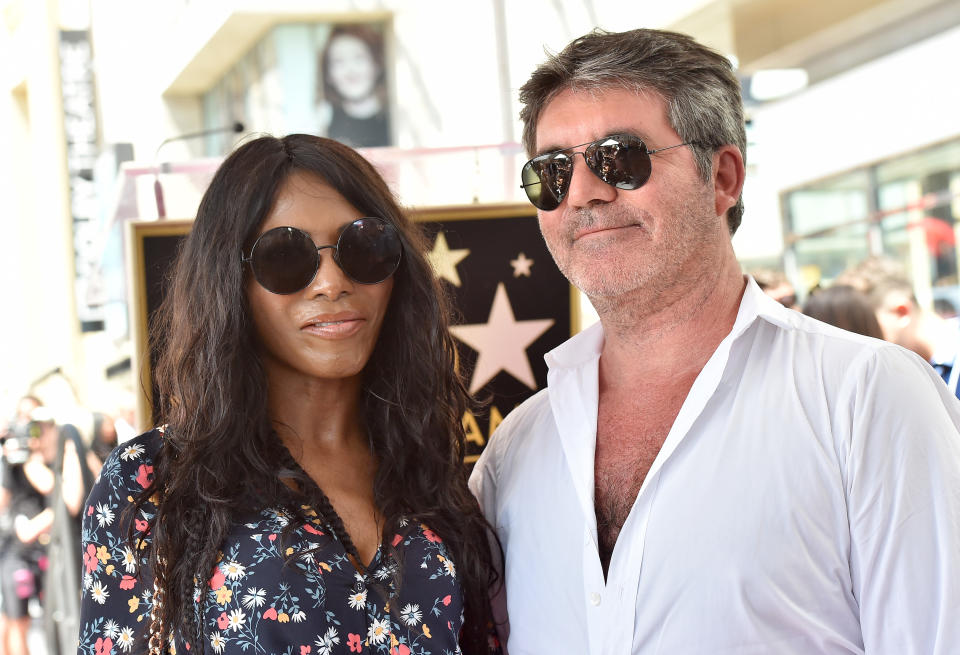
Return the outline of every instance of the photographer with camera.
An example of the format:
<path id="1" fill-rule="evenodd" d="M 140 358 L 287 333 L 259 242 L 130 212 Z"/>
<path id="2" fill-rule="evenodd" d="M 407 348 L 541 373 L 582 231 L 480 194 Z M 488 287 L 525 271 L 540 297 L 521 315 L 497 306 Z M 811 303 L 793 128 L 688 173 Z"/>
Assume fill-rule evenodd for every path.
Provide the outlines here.
<path id="1" fill-rule="evenodd" d="M 44 490 L 36 487 L 28 476 L 28 470 L 35 475 L 42 472 L 33 458 L 38 442 L 30 433 L 32 423 L 31 414 L 42 405 L 36 398 L 28 396 L 20 400 L 15 416 L 0 436 L 2 440 L 2 461 L 0 465 L 0 585 L 0 655 L 28 653 L 27 636 L 30 624 L 29 604 L 31 599 L 39 598 L 39 572 L 44 552 L 40 537 L 45 519 L 44 513 Z"/>

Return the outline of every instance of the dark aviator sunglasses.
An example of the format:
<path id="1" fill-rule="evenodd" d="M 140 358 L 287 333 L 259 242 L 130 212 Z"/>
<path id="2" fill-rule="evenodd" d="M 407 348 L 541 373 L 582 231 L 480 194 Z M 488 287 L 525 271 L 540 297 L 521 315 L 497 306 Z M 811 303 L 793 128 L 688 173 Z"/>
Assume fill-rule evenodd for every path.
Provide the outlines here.
<path id="1" fill-rule="evenodd" d="M 521 169 L 522 187 L 531 203 L 539 209 L 549 211 L 558 208 L 569 190 L 573 169 L 574 155 L 581 154 L 589 170 L 605 183 L 619 189 L 632 190 L 643 186 L 649 179 L 652 167 L 650 155 L 663 151 L 693 144 L 688 142 L 649 151 L 640 137 L 626 134 L 614 134 L 591 142 L 542 154 L 528 161 Z"/>
<path id="2" fill-rule="evenodd" d="M 285 226 L 271 229 L 259 236 L 251 249 L 249 257 L 242 257 L 242 261 L 250 265 L 255 279 L 265 289 L 276 294 L 292 294 L 306 288 L 313 280 L 319 270 L 321 250 L 332 249 L 334 260 L 348 278 L 360 284 L 376 284 L 389 278 L 398 268 L 403 249 L 399 234 L 393 225 L 379 218 L 364 217 L 353 221 L 341 231 L 336 244 L 317 246 L 309 234 L 297 228 Z"/>

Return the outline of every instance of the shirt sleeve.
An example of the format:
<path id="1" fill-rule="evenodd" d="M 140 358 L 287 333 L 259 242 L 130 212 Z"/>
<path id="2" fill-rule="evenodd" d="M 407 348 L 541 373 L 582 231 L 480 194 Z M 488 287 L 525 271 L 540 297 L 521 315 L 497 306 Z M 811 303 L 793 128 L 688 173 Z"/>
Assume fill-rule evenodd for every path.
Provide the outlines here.
<path id="1" fill-rule="evenodd" d="M 882 348 L 859 373 L 851 376 L 849 450 L 844 469 L 851 539 L 850 561 L 854 595 L 859 604 L 865 652 L 869 655 L 946 655 L 960 652 L 960 428 L 960 404 L 925 361 L 899 348 Z"/>
<path id="2" fill-rule="evenodd" d="M 494 445 L 505 439 L 504 424 L 500 425 L 476 463 L 468 482 L 470 489 L 476 497 L 483 513 L 492 528 L 497 531 L 496 504 L 497 480 L 496 482 L 497 456 Z M 491 654 L 499 653 L 505 655 L 510 631 L 507 610 L 507 602 L 505 572 L 499 565 L 499 556 L 501 552 L 501 545 L 497 543 L 495 535 L 490 534 L 490 547 L 494 562 L 498 567 L 499 584 L 496 589 L 491 589 L 491 607 L 494 624 L 490 640 L 491 646 Z"/>
<path id="3" fill-rule="evenodd" d="M 133 515 L 133 500 L 149 484 L 152 474 L 152 461 L 145 455 L 144 440 L 140 437 L 121 446 L 108 457 L 83 509 L 81 538 L 83 562 L 78 655 L 94 655 L 111 652 L 146 652 L 146 632 L 149 625 L 152 602 L 152 578 L 147 570 L 141 571 L 140 566 L 145 564 L 144 549 L 133 548 L 128 544 L 127 529 L 131 521 L 144 529 L 150 516 L 145 510 Z"/>

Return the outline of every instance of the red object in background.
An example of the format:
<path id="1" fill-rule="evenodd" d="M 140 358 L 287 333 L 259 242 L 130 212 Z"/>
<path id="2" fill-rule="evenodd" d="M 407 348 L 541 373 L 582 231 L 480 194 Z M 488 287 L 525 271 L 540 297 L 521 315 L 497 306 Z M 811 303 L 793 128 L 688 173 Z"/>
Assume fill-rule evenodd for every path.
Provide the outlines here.
<path id="1" fill-rule="evenodd" d="M 925 216 L 918 220 L 912 221 L 907 225 L 908 229 L 912 229 L 921 228 L 924 232 L 927 247 L 931 254 L 938 257 L 942 255 L 946 249 L 955 247 L 956 237 L 953 226 L 943 219 L 937 217 Z"/>

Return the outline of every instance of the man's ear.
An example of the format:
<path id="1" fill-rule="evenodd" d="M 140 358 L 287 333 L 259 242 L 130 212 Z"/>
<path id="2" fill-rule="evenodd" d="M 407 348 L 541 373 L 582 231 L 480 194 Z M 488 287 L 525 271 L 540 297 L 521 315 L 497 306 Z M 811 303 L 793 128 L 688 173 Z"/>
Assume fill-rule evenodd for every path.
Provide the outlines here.
<path id="1" fill-rule="evenodd" d="M 713 155 L 713 179 L 715 194 L 715 210 L 717 216 L 725 216 L 727 211 L 737 203 L 743 187 L 745 176 L 745 170 L 743 157 L 738 147 L 730 143 L 719 148 Z"/>

